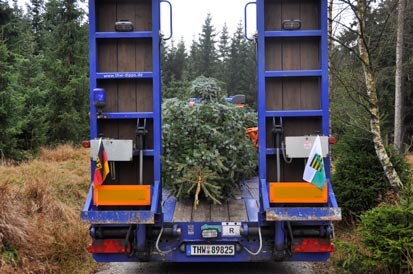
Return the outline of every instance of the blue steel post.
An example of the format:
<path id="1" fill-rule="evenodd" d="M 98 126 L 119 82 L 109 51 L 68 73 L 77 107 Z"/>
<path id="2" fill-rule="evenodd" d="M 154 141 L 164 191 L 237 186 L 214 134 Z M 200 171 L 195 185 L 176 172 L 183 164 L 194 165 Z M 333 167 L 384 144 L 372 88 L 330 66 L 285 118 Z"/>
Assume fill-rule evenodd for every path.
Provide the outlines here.
<path id="1" fill-rule="evenodd" d="M 259 181 L 263 180 L 266 181 L 266 119 L 265 111 L 266 113 L 265 94 L 265 57 L 264 16 L 264 0 L 257 0 L 257 18 L 258 40 L 257 54 L 258 60 L 257 64 L 258 76 L 258 132 L 259 138 L 258 142 L 259 146 Z M 263 190 L 260 183 L 260 213 L 263 213 L 265 211 L 264 206 L 262 195 Z"/>
<path id="2" fill-rule="evenodd" d="M 97 69 L 96 50 L 96 39 L 95 35 L 96 31 L 95 10 L 95 0 L 89 0 L 89 63 L 90 69 L 89 67 L 90 75 L 90 97 L 89 95 L 90 105 L 90 139 L 97 138 L 97 124 L 96 109 L 94 105 L 93 99 L 94 95 L 93 92 L 96 87 L 96 73 Z M 95 162 L 91 160 L 90 177 L 90 182 L 94 181 L 93 180 L 93 176 L 95 167 Z M 91 204 L 93 199 L 93 191 L 90 192 L 91 200 Z"/>
<path id="3" fill-rule="evenodd" d="M 259 143 L 259 178 L 261 182 L 260 185 L 260 212 L 265 211 L 263 196 L 268 197 L 268 192 L 263 190 L 268 189 L 267 184 L 267 169 L 266 132 L 266 118 L 267 114 L 266 105 L 266 77 L 265 54 L 265 24 L 264 20 L 265 16 L 264 12 L 265 8 L 264 0 L 258 0 L 257 24 L 258 28 L 258 111 Z M 282 228 L 283 224 L 282 222 L 277 222 L 275 229 L 275 246 L 277 250 L 281 250 L 284 246 L 284 232 Z"/>
<path id="4" fill-rule="evenodd" d="M 161 183 L 161 157 L 162 139 L 161 116 L 161 101 L 160 64 L 160 33 L 159 35 L 160 27 L 160 0 L 152 0 L 152 44 L 153 66 L 153 104 L 154 126 L 154 189 L 158 190 L 157 201 L 152 201 L 157 203 L 156 209 L 158 214 L 162 214 L 161 201 L 162 186 Z"/>
<path id="5" fill-rule="evenodd" d="M 328 7 L 327 0 L 321 0 L 321 34 L 322 32 L 321 41 L 320 51 L 321 65 L 322 74 L 321 81 L 321 107 L 323 112 L 322 117 L 322 132 L 324 136 L 329 136 L 330 132 L 329 107 L 329 84 L 328 61 L 328 13 L 327 11 Z M 326 174 L 328 180 L 330 177 L 330 157 L 325 158 Z"/>

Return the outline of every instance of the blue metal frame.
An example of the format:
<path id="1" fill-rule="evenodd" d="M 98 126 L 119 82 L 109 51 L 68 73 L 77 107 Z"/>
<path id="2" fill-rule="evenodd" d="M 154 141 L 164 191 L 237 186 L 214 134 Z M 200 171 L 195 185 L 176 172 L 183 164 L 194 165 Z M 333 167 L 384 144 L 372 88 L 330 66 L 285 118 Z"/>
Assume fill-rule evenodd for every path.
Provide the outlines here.
<path id="1" fill-rule="evenodd" d="M 145 78 L 149 79 L 153 77 L 153 73 L 151 72 L 118 72 L 114 73 L 108 72 L 110 73 L 96 73 L 96 78 L 99 79 L 140 79 Z"/>
<path id="2" fill-rule="evenodd" d="M 293 31 L 265 31 L 264 33 L 265 37 L 275 37 L 279 38 L 284 37 L 319 37 L 322 35 L 322 31 L 320 30 L 295 30 Z"/>
<path id="3" fill-rule="evenodd" d="M 109 39 L 128 38 L 151 38 L 152 36 L 152 32 L 150 31 L 141 31 L 137 32 L 97 32 L 95 36 L 99 39 Z"/>
<path id="4" fill-rule="evenodd" d="M 96 32 L 96 13 L 95 0 L 89 0 L 89 53 L 90 75 L 90 138 L 94 139 L 98 137 L 98 119 L 133 119 L 144 118 L 153 119 L 154 131 L 153 149 L 144 150 L 144 156 L 154 157 L 154 182 L 151 188 L 151 206 L 149 210 L 117 211 L 111 211 L 99 209 L 93 205 L 93 186 L 91 185 L 81 217 L 93 224 L 154 224 L 163 220 L 160 218 L 155 218 L 155 215 L 162 215 L 161 200 L 162 187 L 161 182 L 161 97 L 160 60 L 160 42 L 159 38 L 160 22 L 160 0 L 152 0 L 152 31 L 114 32 Z M 98 113 L 93 103 L 93 91 L 97 86 L 97 80 L 101 79 L 152 79 L 153 85 L 153 112 L 110 112 Z M 152 39 L 152 52 L 153 72 L 97 72 L 97 43 L 98 39 Z M 91 183 L 95 167 L 95 162 L 91 160 Z M 144 237 L 144 229 L 142 227 L 137 234 L 138 239 Z"/>
<path id="5" fill-rule="evenodd" d="M 110 32 L 96 32 L 95 15 L 95 0 L 89 0 L 90 74 L 90 132 L 91 140 L 98 137 L 98 119 L 129 119 L 146 118 L 153 119 L 153 127 L 154 147 L 144 151 L 144 155 L 154 157 L 154 183 L 151 189 L 151 207 L 143 210 L 135 211 L 103 211 L 93 206 L 93 186 L 91 186 L 81 217 L 93 224 L 114 224 L 119 225 L 138 224 L 135 249 L 143 251 L 147 228 L 146 225 L 153 225 L 157 227 L 179 225 L 182 230 L 182 235 L 176 239 L 160 243 L 160 249 L 165 251 L 174 248 L 177 249 L 167 254 L 160 254 L 155 251 L 151 253 L 151 260 L 182 262 L 237 262 L 271 260 L 275 249 L 281 251 L 285 246 L 284 221 L 302 222 L 307 225 L 328 225 L 330 220 L 337 220 L 341 216 L 330 181 L 330 158 L 325 158 L 329 203 L 324 207 L 270 207 L 267 177 L 267 155 L 276 154 L 276 149 L 266 147 L 266 118 L 271 117 L 320 117 L 322 124 L 322 134 L 328 136 L 329 132 L 329 121 L 327 29 L 327 0 L 320 0 L 321 7 L 320 30 L 279 31 L 266 31 L 264 20 L 265 0 L 257 0 L 257 57 L 258 87 L 259 169 L 258 187 L 259 191 L 259 207 L 253 197 L 242 189 L 248 217 L 242 224 L 251 227 L 271 227 L 275 232 L 273 239 L 264 236 L 263 251 L 255 257 L 242 250 L 234 256 L 224 257 L 191 257 L 180 251 L 178 247 L 181 243 L 197 243 L 206 244 L 206 240 L 200 238 L 200 231 L 205 222 L 172 223 L 176 202 L 176 198 L 162 192 L 161 173 L 161 162 L 162 140 L 161 94 L 160 41 L 159 33 L 160 27 L 160 3 L 165 0 L 152 0 L 152 31 L 142 31 L 122 33 Z M 97 113 L 93 103 L 93 91 L 97 86 L 97 80 L 105 81 L 105 79 L 152 79 L 153 87 L 153 112 L 111 112 Z M 148 39 L 152 40 L 153 72 L 97 72 L 97 55 L 96 42 L 100 39 Z M 320 37 L 321 68 L 313 70 L 265 71 L 265 43 L 267 39 L 281 38 L 284 37 Z M 270 111 L 266 110 L 266 79 L 281 77 L 316 77 L 321 79 L 321 110 L 302 110 Z M 325 261 L 330 257 L 330 253 L 297 253 L 286 259 L 293 261 Z M 217 244 L 240 243 L 254 251 L 258 249 L 258 242 L 245 240 L 243 236 L 237 237 L 221 237 L 212 241 Z M 94 259 L 99 262 L 114 262 L 137 261 L 138 257 L 129 257 L 124 254 L 93 254 Z M 192 226 L 197 233 L 189 233 L 188 226 Z M 95 162 L 91 161 L 91 176 L 92 176 Z M 208 222 L 209 226 L 221 224 L 216 222 Z"/>
<path id="6" fill-rule="evenodd" d="M 266 216 L 266 221 L 276 221 L 276 234 L 275 239 L 276 245 L 281 245 L 284 240 L 284 234 L 282 221 L 295 220 L 301 220 L 306 221 L 313 220 L 337 220 L 341 218 L 341 212 L 337 205 L 332 188 L 330 180 L 330 157 L 325 158 L 325 167 L 328 184 L 329 201 L 326 207 L 318 208 L 285 208 L 281 205 L 272 209 L 268 198 L 269 194 L 267 178 L 267 155 L 271 155 L 276 153 L 276 149 L 266 147 L 266 117 L 320 117 L 321 121 L 321 129 L 322 135 L 329 136 L 329 107 L 328 84 L 328 39 L 327 0 L 320 0 L 320 29 L 314 30 L 303 30 L 291 31 L 287 30 L 275 31 L 269 31 L 265 30 L 265 0 L 257 0 L 257 21 L 258 35 L 257 60 L 258 82 L 258 103 L 259 151 L 259 173 L 261 197 L 260 204 L 260 210 L 262 216 Z M 283 78 L 285 77 L 316 77 L 320 78 L 321 84 L 321 109 L 317 110 L 282 110 L 270 111 L 266 109 L 266 78 Z M 314 70 L 306 70 L 266 71 L 265 58 L 265 44 L 267 39 L 282 38 L 285 37 L 320 37 L 320 69 Z"/>

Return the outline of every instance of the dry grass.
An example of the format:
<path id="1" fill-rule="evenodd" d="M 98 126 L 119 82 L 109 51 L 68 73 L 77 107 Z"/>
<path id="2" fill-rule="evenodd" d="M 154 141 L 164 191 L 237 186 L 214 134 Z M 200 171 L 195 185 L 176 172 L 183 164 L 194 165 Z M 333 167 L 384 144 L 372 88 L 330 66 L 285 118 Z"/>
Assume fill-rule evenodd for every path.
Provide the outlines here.
<path id="1" fill-rule="evenodd" d="M 17 165 L 4 162 L 0 165 L 0 273 L 88 273 L 95 267 L 86 251 L 86 246 L 89 241 L 87 225 L 81 221 L 79 217 L 87 192 L 89 180 L 88 150 L 74 148 L 68 145 L 64 145 L 54 149 L 43 149 L 39 157 L 35 160 Z"/>

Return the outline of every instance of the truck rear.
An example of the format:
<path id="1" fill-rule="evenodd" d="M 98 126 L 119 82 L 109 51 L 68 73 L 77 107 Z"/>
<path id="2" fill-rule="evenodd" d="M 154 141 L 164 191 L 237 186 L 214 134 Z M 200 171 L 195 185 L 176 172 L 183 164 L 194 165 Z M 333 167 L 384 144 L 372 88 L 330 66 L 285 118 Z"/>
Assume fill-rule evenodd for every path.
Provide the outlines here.
<path id="1" fill-rule="evenodd" d="M 191 202 L 177 200 L 172 193 L 162 187 L 161 172 L 162 132 L 160 42 L 166 37 L 160 36 L 160 7 L 162 1 L 172 10 L 170 2 L 156 0 L 89 0 L 90 70 L 90 116 L 91 186 L 81 217 L 90 223 L 91 245 L 87 248 L 97 262 L 155 261 L 196 262 L 296 261 L 326 261 L 335 248 L 331 241 L 334 233 L 332 221 L 341 220 L 341 213 L 336 201 L 330 180 L 329 135 L 327 0 L 258 0 L 247 5 L 255 5 L 257 12 L 257 34 L 254 39 L 257 44 L 258 147 L 259 173 L 257 178 L 241 182 L 234 197 L 218 205 L 202 202 L 195 211 Z M 322 157 L 326 176 L 325 185 L 322 189 L 302 180 L 307 160 L 317 135 L 321 136 Z M 106 179 L 97 184 L 96 174 L 104 175 Z M 109 174 L 103 172 L 107 166 Z"/>

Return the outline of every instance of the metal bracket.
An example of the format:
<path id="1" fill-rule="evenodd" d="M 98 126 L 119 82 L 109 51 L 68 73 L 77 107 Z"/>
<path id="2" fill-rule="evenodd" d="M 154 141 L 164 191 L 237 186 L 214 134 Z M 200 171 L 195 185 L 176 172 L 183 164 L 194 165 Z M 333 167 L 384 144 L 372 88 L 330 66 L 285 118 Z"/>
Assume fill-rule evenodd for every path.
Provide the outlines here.
<path id="1" fill-rule="evenodd" d="M 143 117 L 143 122 L 141 123 L 142 120 L 138 118 L 137 121 L 136 134 L 138 139 L 137 142 L 137 149 L 139 153 L 139 184 L 142 185 L 143 183 L 143 163 L 144 145 L 144 137 L 148 132 L 146 125 L 147 119 Z"/>

